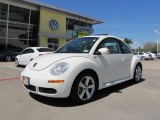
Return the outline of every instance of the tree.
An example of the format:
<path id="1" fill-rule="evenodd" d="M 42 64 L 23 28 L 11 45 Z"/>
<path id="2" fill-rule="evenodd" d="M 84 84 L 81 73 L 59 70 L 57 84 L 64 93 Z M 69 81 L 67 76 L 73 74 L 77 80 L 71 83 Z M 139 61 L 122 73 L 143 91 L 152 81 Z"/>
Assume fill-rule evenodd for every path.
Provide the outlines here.
<path id="1" fill-rule="evenodd" d="M 154 42 L 149 41 L 145 43 L 144 46 L 144 50 L 147 51 L 157 51 L 157 44 Z"/>
<path id="2" fill-rule="evenodd" d="M 124 38 L 124 42 L 128 45 L 133 44 L 132 40 L 128 38 Z"/>

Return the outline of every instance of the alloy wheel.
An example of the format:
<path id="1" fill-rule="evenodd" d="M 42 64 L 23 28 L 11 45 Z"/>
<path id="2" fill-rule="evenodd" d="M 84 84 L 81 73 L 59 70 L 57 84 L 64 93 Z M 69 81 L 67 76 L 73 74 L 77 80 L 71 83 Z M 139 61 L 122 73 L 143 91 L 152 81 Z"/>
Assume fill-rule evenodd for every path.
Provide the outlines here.
<path id="1" fill-rule="evenodd" d="M 140 58 L 143 60 L 145 60 L 145 57 Z"/>
<path id="2" fill-rule="evenodd" d="M 81 100 L 86 101 L 90 99 L 93 95 L 95 91 L 95 82 L 91 76 L 86 76 L 82 78 L 79 83 L 78 88 L 78 95 Z"/>
<path id="3" fill-rule="evenodd" d="M 11 56 L 6 56 L 5 59 L 5 61 L 10 62 L 12 60 Z"/>
<path id="4" fill-rule="evenodd" d="M 135 77 L 134 78 L 136 82 L 139 82 L 141 80 L 142 74 L 142 70 L 140 66 L 138 65 L 135 70 Z"/>

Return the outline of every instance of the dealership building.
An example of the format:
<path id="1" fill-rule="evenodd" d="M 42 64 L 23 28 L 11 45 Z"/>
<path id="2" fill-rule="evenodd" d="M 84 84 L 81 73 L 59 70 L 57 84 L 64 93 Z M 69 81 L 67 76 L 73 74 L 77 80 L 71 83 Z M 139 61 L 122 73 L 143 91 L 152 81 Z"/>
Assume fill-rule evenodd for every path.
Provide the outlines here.
<path id="1" fill-rule="evenodd" d="M 93 25 L 102 23 L 102 21 L 83 15 L 70 11 L 41 3 L 29 0 L 0 0 L 0 48 L 25 48 L 31 46 L 41 46 L 53 48 L 54 50 L 58 48 L 59 46 L 72 39 L 78 37 L 89 35 L 94 32 L 93 27 Z"/>

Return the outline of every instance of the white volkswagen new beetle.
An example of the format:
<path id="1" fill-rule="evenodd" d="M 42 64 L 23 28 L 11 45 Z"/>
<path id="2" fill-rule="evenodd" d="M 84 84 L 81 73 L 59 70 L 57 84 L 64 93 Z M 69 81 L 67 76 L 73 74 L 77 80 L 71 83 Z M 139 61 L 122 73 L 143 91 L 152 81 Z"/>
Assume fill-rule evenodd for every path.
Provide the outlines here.
<path id="1" fill-rule="evenodd" d="M 70 41 L 61 47 L 53 54 L 44 55 L 31 61 L 24 70 L 21 75 L 22 83 L 25 88 L 30 92 L 40 95 L 49 97 L 60 98 L 71 97 L 75 101 L 79 103 L 85 103 L 91 100 L 95 95 L 96 91 L 113 85 L 121 83 L 125 81 L 132 80 L 138 83 L 141 79 L 142 73 L 142 68 L 141 59 L 135 55 L 133 55 L 130 49 L 124 42 L 117 38 L 113 36 L 105 35 L 97 35 L 95 36 L 90 36 L 79 38 L 73 39 L 75 40 Z"/>

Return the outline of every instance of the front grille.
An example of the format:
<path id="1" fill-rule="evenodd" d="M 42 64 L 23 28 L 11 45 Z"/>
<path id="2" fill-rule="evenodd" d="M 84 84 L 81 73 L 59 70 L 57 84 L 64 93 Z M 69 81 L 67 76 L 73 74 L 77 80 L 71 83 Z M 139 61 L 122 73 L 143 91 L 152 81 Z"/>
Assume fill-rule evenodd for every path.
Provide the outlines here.
<path id="1" fill-rule="evenodd" d="M 58 92 L 54 89 L 50 88 L 45 88 L 39 87 L 39 92 L 43 93 L 54 94 Z"/>
<path id="2" fill-rule="evenodd" d="M 26 88 L 32 91 L 36 91 L 36 87 L 32 85 L 30 85 L 26 86 L 28 85 L 24 85 Z"/>

